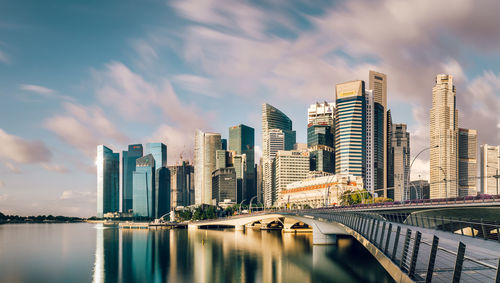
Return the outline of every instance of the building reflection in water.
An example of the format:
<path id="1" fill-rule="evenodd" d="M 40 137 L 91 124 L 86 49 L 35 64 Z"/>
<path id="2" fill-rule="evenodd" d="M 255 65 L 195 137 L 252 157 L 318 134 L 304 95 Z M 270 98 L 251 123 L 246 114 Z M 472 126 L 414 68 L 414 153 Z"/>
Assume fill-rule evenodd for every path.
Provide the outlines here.
<path id="1" fill-rule="evenodd" d="M 340 239 L 338 245 L 322 246 L 312 246 L 311 234 L 283 234 L 279 231 L 258 231 L 248 230 L 244 232 L 205 230 L 160 230 L 108 228 L 98 227 L 96 231 L 96 244 L 95 263 L 93 276 L 94 282 L 252 282 L 355 282 L 392 282 L 388 275 L 366 251 L 351 239 Z"/>

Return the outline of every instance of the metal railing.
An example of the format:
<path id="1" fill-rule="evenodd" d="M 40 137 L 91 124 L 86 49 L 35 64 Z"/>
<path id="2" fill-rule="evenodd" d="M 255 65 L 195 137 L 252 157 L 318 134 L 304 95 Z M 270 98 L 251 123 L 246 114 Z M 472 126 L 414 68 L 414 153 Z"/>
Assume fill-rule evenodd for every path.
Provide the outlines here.
<path id="1" fill-rule="evenodd" d="M 485 259 L 477 256 L 474 251 L 467 251 L 465 243 L 458 241 L 451 244 L 449 240 L 445 240 L 445 244 L 440 244 L 440 238 L 435 235 L 418 231 L 413 231 L 408 226 L 390 221 L 377 214 L 349 212 L 338 212 L 315 210 L 306 211 L 302 210 L 297 213 L 310 215 L 343 224 L 365 238 L 413 280 L 417 282 L 429 282 L 433 281 L 456 282 L 499 282 L 500 278 L 499 271 L 499 260 L 498 255 L 494 258 Z"/>

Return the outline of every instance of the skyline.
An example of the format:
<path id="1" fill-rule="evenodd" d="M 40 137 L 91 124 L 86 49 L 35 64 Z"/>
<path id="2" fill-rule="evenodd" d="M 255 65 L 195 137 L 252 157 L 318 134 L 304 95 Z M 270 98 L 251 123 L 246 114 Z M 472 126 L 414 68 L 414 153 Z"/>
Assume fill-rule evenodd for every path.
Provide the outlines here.
<path id="1" fill-rule="evenodd" d="M 133 143 L 164 142 L 168 147 L 168 164 L 175 164 L 180 153 L 191 161 L 195 129 L 220 133 L 227 139 L 229 126 L 245 124 L 256 129 L 256 151 L 262 151 L 260 111 L 261 103 L 270 103 L 290 117 L 297 132 L 297 142 L 306 143 L 307 107 L 317 101 L 332 101 L 335 96 L 335 84 L 355 80 L 367 81 L 370 68 L 388 75 L 388 105 L 395 123 L 408 124 L 414 154 L 429 144 L 429 113 L 432 97 L 432 88 L 436 74 L 449 72 L 456 80 L 460 127 L 478 129 L 478 144 L 500 144 L 500 118 L 497 112 L 500 105 L 500 53 L 496 47 L 500 46 L 500 20 L 485 16 L 498 9 L 500 4 L 492 1 L 476 7 L 471 0 L 450 4 L 421 1 L 411 9 L 393 1 L 339 3 L 314 7 L 297 1 L 291 4 L 226 5 L 223 0 L 197 7 L 193 1 L 152 2 L 140 7 L 126 1 L 119 9 L 108 3 L 91 3 L 87 6 L 61 2 L 53 10 L 38 3 L 20 5 L 14 2 L 0 4 L 0 79 L 1 110 L 0 141 L 4 146 L 0 153 L 0 211 L 7 214 L 57 214 L 89 216 L 95 211 L 95 146 L 103 143 L 117 153 Z M 428 154 L 416 162 L 412 172 L 428 176 Z M 446 7 L 450 15 L 442 18 L 436 5 Z M 135 13 L 142 22 L 129 21 Z M 398 5 L 398 14 L 389 8 Z M 392 28 L 393 21 L 402 24 Z"/>

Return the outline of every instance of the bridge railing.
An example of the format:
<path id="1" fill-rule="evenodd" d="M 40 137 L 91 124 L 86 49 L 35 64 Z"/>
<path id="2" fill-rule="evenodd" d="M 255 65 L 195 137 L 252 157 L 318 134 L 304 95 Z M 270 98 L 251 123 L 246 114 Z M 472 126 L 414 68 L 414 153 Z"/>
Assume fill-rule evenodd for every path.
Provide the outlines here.
<path id="1" fill-rule="evenodd" d="M 470 282 L 474 281 L 481 282 L 500 282 L 498 254 L 494 261 L 481 259 L 472 251 L 467 251 L 465 243 L 457 241 L 450 245 L 449 239 L 444 240 L 446 244 L 440 244 L 440 238 L 432 234 L 424 234 L 419 231 L 413 231 L 406 225 L 399 225 L 384 218 L 377 214 L 349 212 L 339 212 L 333 213 L 327 210 L 315 210 L 308 213 L 328 220 L 341 223 L 355 231 L 369 241 L 413 280 L 419 282 L 443 281 L 448 282 Z M 305 211 L 300 211 L 301 215 Z"/>

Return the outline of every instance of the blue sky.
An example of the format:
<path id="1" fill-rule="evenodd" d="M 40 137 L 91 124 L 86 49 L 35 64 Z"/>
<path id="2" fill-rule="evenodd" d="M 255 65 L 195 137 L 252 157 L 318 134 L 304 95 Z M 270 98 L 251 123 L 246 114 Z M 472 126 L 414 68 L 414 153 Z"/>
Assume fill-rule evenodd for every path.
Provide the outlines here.
<path id="1" fill-rule="evenodd" d="M 456 76 L 459 126 L 478 129 L 480 143 L 500 144 L 500 21 L 496 15 L 500 4 L 495 1 L 484 1 L 480 6 L 471 1 L 401 1 L 390 0 L 368 1 L 208 1 L 7 1 L 0 2 L 0 99 L 0 212 L 19 214 L 60 214 L 86 216 L 95 214 L 95 147 L 104 143 L 119 152 L 129 143 L 159 141 L 166 143 L 169 149 L 168 163 L 175 164 L 181 154 L 188 159 L 192 157 L 194 130 L 218 131 L 227 136 L 229 126 L 243 123 L 256 128 L 256 143 L 260 146 L 260 107 L 264 101 L 276 106 L 292 118 L 300 142 L 305 142 L 307 106 L 315 101 L 334 100 L 334 84 L 355 79 L 367 80 L 370 68 L 388 75 L 388 99 L 394 122 L 409 124 L 413 154 L 428 144 L 428 121 L 434 75 L 445 72 Z M 423 156 L 413 167 L 413 176 L 428 176 L 428 156 Z"/>

